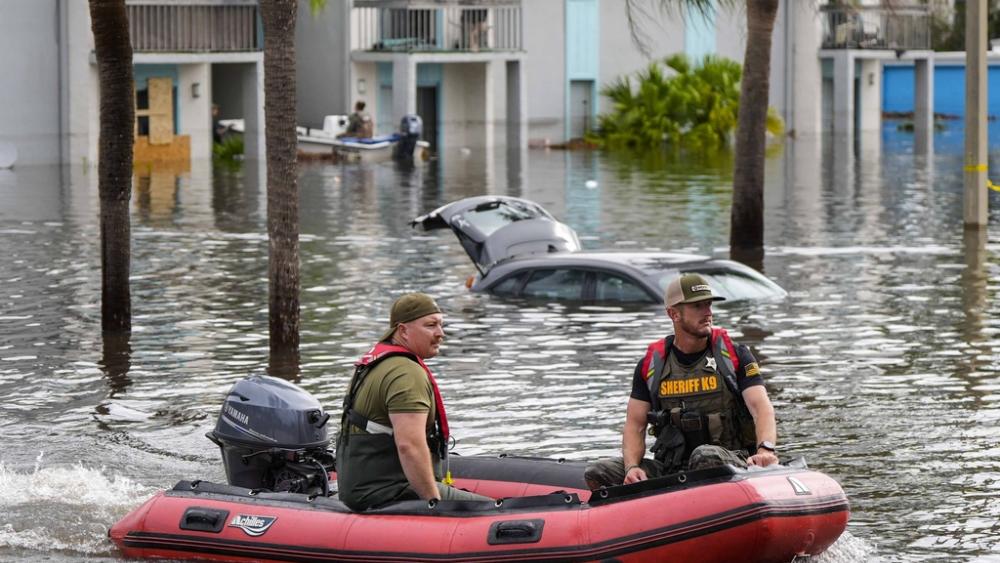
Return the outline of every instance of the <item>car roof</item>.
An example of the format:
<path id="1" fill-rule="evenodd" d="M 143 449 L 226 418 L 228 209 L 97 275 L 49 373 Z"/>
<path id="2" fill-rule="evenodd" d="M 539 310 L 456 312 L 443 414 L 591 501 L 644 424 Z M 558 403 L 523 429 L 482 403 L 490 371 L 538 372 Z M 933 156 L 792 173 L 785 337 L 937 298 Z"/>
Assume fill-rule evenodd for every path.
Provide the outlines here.
<path id="1" fill-rule="evenodd" d="M 665 276 L 672 276 L 682 272 L 692 272 L 710 276 L 714 274 L 728 274 L 753 279 L 772 289 L 774 297 L 784 295 L 784 290 L 761 273 L 743 264 L 731 260 L 696 254 L 651 251 L 647 252 L 580 251 L 576 252 L 562 252 L 540 255 L 511 258 L 498 264 L 476 283 L 483 289 L 488 289 L 504 279 L 523 271 L 556 268 L 571 268 L 612 271 L 628 275 L 644 286 L 650 295 L 661 301 Z"/>
<path id="2" fill-rule="evenodd" d="M 723 261 L 705 255 L 652 251 L 648 252 L 582 251 L 574 252 L 558 252 L 541 255 L 522 256 L 510 258 L 499 264 L 508 267 L 504 269 L 546 266 L 615 267 L 630 269 L 647 276 L 674 270 L 686 265 L 716 263 L 729 263 L 728 259 Z"/>

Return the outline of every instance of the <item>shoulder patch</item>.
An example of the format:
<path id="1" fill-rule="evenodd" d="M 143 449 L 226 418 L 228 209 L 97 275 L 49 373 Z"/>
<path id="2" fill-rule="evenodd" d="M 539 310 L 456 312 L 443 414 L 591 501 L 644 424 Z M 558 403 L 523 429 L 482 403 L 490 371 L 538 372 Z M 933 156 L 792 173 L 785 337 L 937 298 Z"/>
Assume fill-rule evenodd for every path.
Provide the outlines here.
<path id="1" fill-rule="evenodd" d="M 751 363 L 747 364 L 745 372 L 746 377 L 751 377 L 756 376 L 760 374 L 760 370 L 758 365 L 755 361 Z"/>

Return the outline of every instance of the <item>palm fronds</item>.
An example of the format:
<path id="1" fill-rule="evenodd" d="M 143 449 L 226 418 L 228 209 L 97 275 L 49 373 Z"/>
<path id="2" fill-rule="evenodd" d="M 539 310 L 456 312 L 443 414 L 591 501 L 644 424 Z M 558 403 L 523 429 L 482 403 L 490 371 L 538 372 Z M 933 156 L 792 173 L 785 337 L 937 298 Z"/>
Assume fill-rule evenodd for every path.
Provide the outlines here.
<path id="1" fill-rule="evenodd" d="M 634 83 L 628 76 L 620 77 L 602 89 L 602 94 L 612 101 L 612 111 L 599 117 L 597 130 L 588 136 L 588 140 L 608 148 L 655 148 L 665 144 L 699 152 L 727 147 L 737 123 L 742 69 L 738 63 L 726 58 L 710 55 L 695 63 L 683 54 L 675 54 L 661 61 L 655 61 L 635 75 Z M 780 135 L 781 121 L 773 111 L 769 116 L 769 130 Z"/>

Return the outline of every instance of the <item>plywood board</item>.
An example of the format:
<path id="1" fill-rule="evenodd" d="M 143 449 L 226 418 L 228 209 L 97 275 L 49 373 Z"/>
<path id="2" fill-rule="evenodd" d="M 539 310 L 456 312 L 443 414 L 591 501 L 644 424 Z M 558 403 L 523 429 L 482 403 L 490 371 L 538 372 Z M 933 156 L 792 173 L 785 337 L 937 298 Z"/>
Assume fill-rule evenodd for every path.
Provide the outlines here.
<path id="1" fill-rule="evenodd" d="M 173 137 L 173 83 L 171 78 L 148 78 L 149 114 L 149 141 L 151 145 L 162 145 L 171 144 Z"/>

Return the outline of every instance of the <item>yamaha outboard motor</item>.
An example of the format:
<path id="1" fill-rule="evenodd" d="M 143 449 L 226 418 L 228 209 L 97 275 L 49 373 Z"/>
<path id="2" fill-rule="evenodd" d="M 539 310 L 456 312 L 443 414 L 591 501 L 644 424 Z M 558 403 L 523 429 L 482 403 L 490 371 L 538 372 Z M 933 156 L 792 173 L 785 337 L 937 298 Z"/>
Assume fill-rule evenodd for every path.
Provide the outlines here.
<path id="1" fill-rule="evenodd" d="M 414 151 L 416 144 L 422 133 L 422 120 L 419 115 L 413 114 L 407 114 L 401 120 L 399 133 L 401 138 L 395 147 L 395 152 L 394 157 L 398 160 L 405 160 L 413 158 Z"/>
<path id="2" fill-rule="evenodd" d="M 205 435 L 220 447 L 229 484 L 246 488 L 329 495 L 328 473 L 333 469 L 334 459 L 327 447 L 330 441 L 326 425 L 330 417 L 314 397 L 299 387 L 282 379 L 266 376 L 252 376 L 235 383 L 227 394 L 214 430 Z"/>

